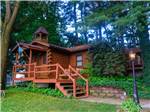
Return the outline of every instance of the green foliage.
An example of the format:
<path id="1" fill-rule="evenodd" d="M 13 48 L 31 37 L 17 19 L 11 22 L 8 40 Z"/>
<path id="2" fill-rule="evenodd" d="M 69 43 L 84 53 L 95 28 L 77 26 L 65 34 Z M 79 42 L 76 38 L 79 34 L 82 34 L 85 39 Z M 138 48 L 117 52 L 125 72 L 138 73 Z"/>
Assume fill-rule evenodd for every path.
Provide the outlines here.
<path id="1" fill-rule="evenodd" d="M 106 75 L 104 76 L 112 75 L 116 76 L 119 75 L 123 76 L 125 71 L 125 67 L 123 54 L 121 52 L 117 51 L 114 51 L 108 44 L 110 43 L 98 43 L 98 44 L 94 46 L 94 50 L 92 51 L 93 55 L 93 70 L 92 70 L 95 75 Z"/>
<path id="2" fill-rule="evenodd" d="M 126 76 L 118 77 L 108 77 L 94 76 L 90 76 L 88 80 L 89 81 L 89 85 L 90 87 L 101 86 L 112 87 L 119 88 L 125 91 L 126 91 L 127 95 L 132 97 L 133 93 L 133 78 L 131 77 L 124 77 Z M 137 79 L 138 93 L 140 98 L 146 98 L 150 99 L 150 87 L 145 85 L 143 82 L 143 79 L 139 78 Z M 80 83 L 80 85 L 84 85 L 84 84 L 82 81 L 78 83 Z"/>
<path id="3" fill-rule="evenodd" d="M 134 1 L 127 2 L 121 1 L 123 2 L 106 2 L 106 4 L 107 4 L 105 8 L 101 7 L 87 17 L 85 18 L 87 22 L 86 23 L 90 26 L 97 26 L 101 23 L 107 23 L 112 26 L 112 29 L 109 29 L 109 32 L 111 32 L 107 38 L 107 39 L 111 41 L 110 43 L 113 44 L 113 43 L 116 45 L 120 44 L 121 45 L 123 49 L 125 46 L 123 45 L 125 45 L 130 48 L 139 46 L 141 48 L 142 52 L 142 56 L 144 60 L 144 78 L 145 82 L 149 87 L 150 85 L 149 81 L 150 79 L 150 59 L 149 61 L 150 57 L 149 55 L 150 49 L 149 33 L 148 27 L 150 22 L 149 20 L 150 2 L 132 2 Z M 127 44 L 125 43 L 124 42 L 125 39 L 127 42 Z M 119 43 L 120 39 L 122 41 Z M 108 32 L 105 34 L 108 35 Z"/>
<path id="4" fill-rule="evenodd" d="M 85 66 L 86 69 L 81 70 L 80 73 L 83 74 L 87 74 L 91 76 L 93 75 L 94 69 L 91 63 L 87 63 Z"/>
<path id="5" fill-rule="evenodd" d="M 140 112 L 141 110 L 141 109 L 140 105 L 136 104 L 132 99 L 128 99 L 124 101 L 121 106 L 121 109 L 125 111 L 126 112 L 126 111 L 129 112 Z"/>
<path id="6" fill-rule="evenodd" d="M 56 6 L 55 2 L 48 1 L 50 2 L 42 1 L 29 1 L 22 1 L 21 3 L 20 1 L 20 6 L 18 14 L 14 25 L 13 28 L 11 36 L 12 37 L 11 39 L 12 41 L 11 46 L 13 46 L 16 44 L 16 40 L 19 41 L 27 42 L 31 42 L 34 35 L 34 33 L 38 28 L 38 27 L 42 26 L 46 28 L 49 33 L 48 39 L 49 37 L 49 42 L 53 43 L 54 44 L 60 44 L 60 40 L 59 36 L 57 32 L 58 24 L 57 25 L 58 19 L 58 18 L 55 13 L 56 7 Z"/>
<path id="7" fill-rule="evenodd" d="M 30 82 L 31 83 L 25 83 L 21 85 L 17 86 L 18 90 L 21 90 L 29 92 L 38 93 L 39 93 L 51 96 L 58 97 L 64 97 L 64 96 L 58 89 L 54 90 L 56 89 L 46 88 L 40 88 L 36 87 L 36 85 L 35 84 Z"/>

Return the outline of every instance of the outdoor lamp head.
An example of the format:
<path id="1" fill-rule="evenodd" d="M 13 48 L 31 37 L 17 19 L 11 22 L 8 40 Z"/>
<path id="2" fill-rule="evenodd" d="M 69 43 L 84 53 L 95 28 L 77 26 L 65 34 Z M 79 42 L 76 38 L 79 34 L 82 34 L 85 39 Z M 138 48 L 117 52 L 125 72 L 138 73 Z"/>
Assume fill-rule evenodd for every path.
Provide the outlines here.
<path id="1" fill-rule="evenodd" d="M 129 56 L 131 60 L 134 60 L 136 55 L 137 54 L 132 51 L 130 51 Z"/>

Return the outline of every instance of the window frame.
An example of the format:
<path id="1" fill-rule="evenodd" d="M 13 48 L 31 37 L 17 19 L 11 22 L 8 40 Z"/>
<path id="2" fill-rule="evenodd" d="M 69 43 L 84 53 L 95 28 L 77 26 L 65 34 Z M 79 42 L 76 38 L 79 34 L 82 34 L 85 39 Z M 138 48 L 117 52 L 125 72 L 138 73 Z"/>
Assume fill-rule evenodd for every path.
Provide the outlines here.
<path id="1" fill-rule="evenodd" d="M 83 55 L 81 54 L 77 54 L 76 57 L 76 67 L 83 67 Z M 78 60 L 78 57 L 81 56 L 81 60 Z M 81 62 L 81 65 L 78 65 L 78 62 Z"/>

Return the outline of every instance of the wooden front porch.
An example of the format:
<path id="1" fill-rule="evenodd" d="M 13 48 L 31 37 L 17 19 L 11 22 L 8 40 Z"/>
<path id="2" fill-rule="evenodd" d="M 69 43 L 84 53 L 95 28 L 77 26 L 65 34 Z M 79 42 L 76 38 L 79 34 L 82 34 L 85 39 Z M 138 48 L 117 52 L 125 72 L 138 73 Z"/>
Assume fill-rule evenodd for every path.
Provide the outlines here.
<path id="1" fill-rule="evenodd" d="M 88 95 L 88 80 L 83 77 L 78 71 L 69 65 L 68 69 L 64 69 L 59 63 L 53 64 L 47 65 L 49 64 L 41 65 L 36 65 L 36 63 L 30 63 L 32 64 L 14 65 L 13 68 L 13 80 L 15 83 L 15 80 L 24 81 L 31 81 L 34 83 L 55 83 L 57 89 L 58 88 L 65 96 L 70 95 L 71 95 L 75 97 L 79 97 L 83 96 L 87 97 Z M 77 83 L 77 80 L 82 80 L 86 83 L 85 86 L 82 86 Z"/>

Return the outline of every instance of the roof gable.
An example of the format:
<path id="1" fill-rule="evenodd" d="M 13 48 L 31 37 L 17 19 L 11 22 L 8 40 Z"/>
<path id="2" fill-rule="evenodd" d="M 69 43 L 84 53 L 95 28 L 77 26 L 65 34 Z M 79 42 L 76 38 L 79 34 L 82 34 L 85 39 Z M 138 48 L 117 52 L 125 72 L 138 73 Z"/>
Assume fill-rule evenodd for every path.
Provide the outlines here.
<path id="1" fill-rule="evenodd" d="M 36 34 L 42 33 L 48 35 L 48 31 L 43 27 L 40 27 L 36 30 L 35 34 Z"/>

